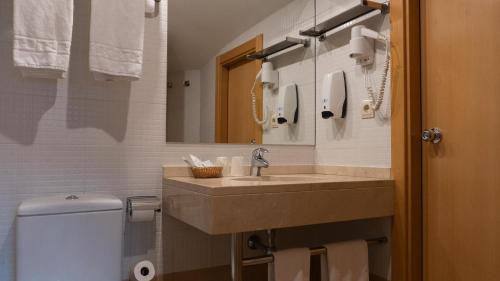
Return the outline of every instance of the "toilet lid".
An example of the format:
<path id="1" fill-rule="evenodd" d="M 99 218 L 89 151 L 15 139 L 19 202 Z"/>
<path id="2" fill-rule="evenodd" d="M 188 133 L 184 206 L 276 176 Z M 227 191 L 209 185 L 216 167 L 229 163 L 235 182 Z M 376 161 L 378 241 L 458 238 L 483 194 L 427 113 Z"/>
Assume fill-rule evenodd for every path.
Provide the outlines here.
<path id="1" fill-rule="evenodd" d="M 67 194 L 63 195 L 59 195 L 43 197 L 28 199 L 22 202 L 18 208 L 17 216 L 26 216 L 51 215 L 73 213 L 77 213 L 103 211 L 120 210 L 123 208 L 122 201 L 116 197 L 111 195 L 97 194 L 80 194 L 76 195 Z"/>

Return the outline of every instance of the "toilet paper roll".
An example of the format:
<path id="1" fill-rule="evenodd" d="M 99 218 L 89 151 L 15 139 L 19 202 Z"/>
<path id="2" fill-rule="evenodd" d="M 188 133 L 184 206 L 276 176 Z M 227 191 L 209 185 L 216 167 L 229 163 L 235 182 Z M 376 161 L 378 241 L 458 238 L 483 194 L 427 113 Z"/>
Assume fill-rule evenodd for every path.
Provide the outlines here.
<path id="1" fill-rule="evenodd" d="M 131 281 L 150 281 L 154 279 L 155 275 L 155 270 L 154 266 L 152 262 L 147 260 L 145 260 L 137 263 L 134 267 L 131 273 Z"/>
<path id="2" fill-rule="evenodd" d="M 128 218 L 129 222 L 148 222 L 153 221 L 153 220 L 155 216 L 155 211 L 153 210 L 133 210 L 131 216 L 129 212 L 129 214 Z"/>
<path id="3" fill-rule="evenodd" d="M 146 0 L 146 5 L 145 12 L 148 14 L 153 14 L 155 12 L 155 8 L 156 4 L 155 0 Z"/>

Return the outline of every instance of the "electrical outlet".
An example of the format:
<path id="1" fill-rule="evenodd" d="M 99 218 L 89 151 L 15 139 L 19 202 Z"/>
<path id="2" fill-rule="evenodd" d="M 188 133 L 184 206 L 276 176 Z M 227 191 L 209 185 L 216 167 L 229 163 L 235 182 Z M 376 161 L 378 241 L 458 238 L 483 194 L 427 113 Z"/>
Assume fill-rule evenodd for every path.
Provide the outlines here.
<path id="1" fill-rule="evenodd" d="M 364 119 L 370 119 L 375 118 L 375 113 L 371 106 L 371 101 L 369 100 L 363 100 L 361 104 L 361 118 Z"/>
<path id="2" fill-rule="evenodd" d="M 279 128 L 279 125 L 277 121 L 277 114 L 275 113 L 273 113 L 271 119 L 271 128 Z"/>

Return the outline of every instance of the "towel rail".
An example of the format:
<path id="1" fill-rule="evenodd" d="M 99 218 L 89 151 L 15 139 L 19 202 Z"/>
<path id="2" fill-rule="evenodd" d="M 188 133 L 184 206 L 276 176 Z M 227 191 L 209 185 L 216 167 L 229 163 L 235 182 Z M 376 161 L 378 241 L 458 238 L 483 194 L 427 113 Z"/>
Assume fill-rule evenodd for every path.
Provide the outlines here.
<path id="1" fill-rule="evenodd" d="M 243 267 L 255 265 L 268 264 L 274 262 L 274 257 L 270 255 L 244 259 L 243 257 L 243 233 L 232 233 L 231 236 L 231 281 L 242 281 L 242 275 Z M 366 240 L 368 245 L 388 243 L 388 237 L 381 237 L 379 238 Z M 316 248 L 311 248 L 311 256 L 322 255 L 326 254 L 326 248 L 322 247 L 318 247 Z"/>
<path id="2" fill-rule="evenodd" d="M 251 60 L 264 59 L 265 59 L 270 56 L 290 48 L 296 46 L 301 45 L 304 47 L 309 47 L 310 45 L 310 39 L 302 39 L 298 38 L 290 37 L 287 36 L 284 41 L 282 41 L 264 49 L 255 53 L 247 55 L 247 59 Z"/>
<path id="3" fill-rule="evenodd" d="M 242 264 L 242 266 L 251 266 L 265 264 L 273 263 L 274 259 L 272 255 L 265 255 L 267 256 L 263 256 L 252 258 L 243 259 Z M 317 248 L 311 248 L 310 250 L 311 252 L 311 256 L 324 255 L 328 252 L 327 251 L 325 247 L 315 247 Z M 379 238 L 366 240 L 368 244 L 368 245 L 381 244 L 389 242 L 387 237 L 381 237 Z"/>
<path id="4" fill-rule="evenodd" d="M 370 0 L 360 0 L 359 4 L 315 26 L 307 30 L 300 31 L 299 34 L 305 36 L 320 37 L 320 41 L 324 40 L 325 34 L 330 31 L 337 28 L 341 27 L 356 19 L 369 13 L 376 10 L 383 14 L 389 13 L 390 9 L 390 5 L 389 2 L 385 3 L 381 3 Z"/>

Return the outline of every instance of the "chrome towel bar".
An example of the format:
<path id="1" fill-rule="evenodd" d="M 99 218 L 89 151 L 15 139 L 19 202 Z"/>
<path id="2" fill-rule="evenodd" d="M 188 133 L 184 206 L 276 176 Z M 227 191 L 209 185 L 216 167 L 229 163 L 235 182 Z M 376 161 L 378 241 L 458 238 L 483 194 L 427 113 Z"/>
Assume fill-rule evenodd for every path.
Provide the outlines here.
<path id="1" fill-rule="evenodd" d="M 251 266 L 256 265 L 273 263 L 274 259 L 272 255 L 267 255 L 265 256 L 259 256 L 261 257 L 243 259 L 242 262 L 242 266 Z M 386 237 L 381 237 L 379 238 L 366 240 L 369 246 L 370 245 L 379 244 L 383 244 L 388 242 L 388 238 Z M 311 253 L 311 256 L 324 255 L 328 252 L 327 251 L 326 248 L 322 247 L 318 247 L 316 248 L 312 248 L 310 249 Z"/>
<path id="2" fill-rule="evenodd" d="M 324 39 L 325 34 L 329 31 L 337 28 L 349 23 L 350 22 L 373 11 L 378 10 L 383 14 L 387 14 L 390 10 L 390 6 L 389 2 L 385 3 L 381 3 L 370 0 L 361 0 L 359 4 L 311 28 L 307 30 L 300 31 L 300 35 L 314 37 L 320 37 L 320 41 Z"/>
<path id="3" fill-rule="evenodd" d="M 290 48 L 299 45 L 301 45 L 306 48 L 310 46 L 310 39 L 304 39 L 291 37 L 287 37 L 282 41 L 277 43 L 262 50 L 252 54 L 247 55 L 247 59 L 251 60 L 266 59 L 270 56 Z"/>

